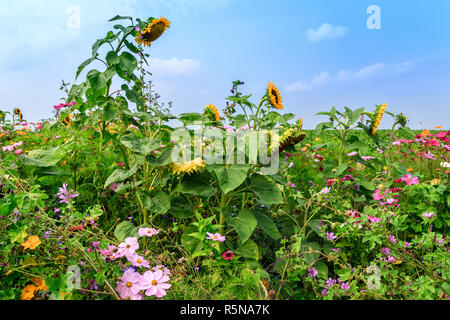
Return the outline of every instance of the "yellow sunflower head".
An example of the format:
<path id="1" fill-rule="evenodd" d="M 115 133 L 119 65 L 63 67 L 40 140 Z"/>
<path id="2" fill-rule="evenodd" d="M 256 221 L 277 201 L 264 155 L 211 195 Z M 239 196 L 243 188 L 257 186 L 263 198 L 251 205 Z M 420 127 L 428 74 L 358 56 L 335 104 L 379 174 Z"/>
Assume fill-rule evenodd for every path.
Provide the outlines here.
<path id="1" fill-rule="evenodd" d="M 194 158 L 196 159 L 187 162 L 179 163 L 173 163 L 172 165 L 172 169 L 173 173 L 178 175 L 186 173 L 190 175 L 192 173 L 200 170 L 205 167 L 205 162 L 203 159 L 199 158 Z"/>
<path id="2" fill-rule="evenodd" d="M 152 42 L 156 40 L 163 34 L 166 29 L 170 27 L 170 22 L 165 18 L 161 17 L 158 19 L 153 19 L 153 21 L 145 28 L 139 32 L 138 33 L 135 39 L 138 44 L 144 44 L 145 46 L 149 46 Z"/>
<path id="3" fill-rule="evenodd" d="M 215 120 L 216 122 L 220 122 L 220 115 L 218 110 L 215 105 L 210 104 L 206 106 L 204 111 L 204 115 L 208 117 L 212 120 Z"/>
<path id="4" fill-rule="evenodd" d="M 280 93 L 276 86 L 271 82 L 269 82 L 268 91 L 268 96 L 273 107 L 274 107 L 277 109 L 281 110 L 283 109 L 282 100 Z"/>
<path id="5" fill-rule="evenodd" d="M 376 110 L 374 114 L 371 129 L 371 134 L 374 135 L 375 135 L 380 124 L 385 110 L 387 107 L 386 103 L 382 105 L 380 107 L 380 105 L 376 107 Z"/>
<path id="6" fill-rule="evenodd" d="M 69 115 L 63 119 L 63 123 L 67 126 L 70 126 L 72 122 L 73 115 L 71 114 Z"/>
<path id="7" fill-rule="evenodd" d="M 14 111 L 15 114 L 18 115 L 20 120 L 22 121 L 23 117 L 21 110 L 19 108 L 15 108 Z"/>

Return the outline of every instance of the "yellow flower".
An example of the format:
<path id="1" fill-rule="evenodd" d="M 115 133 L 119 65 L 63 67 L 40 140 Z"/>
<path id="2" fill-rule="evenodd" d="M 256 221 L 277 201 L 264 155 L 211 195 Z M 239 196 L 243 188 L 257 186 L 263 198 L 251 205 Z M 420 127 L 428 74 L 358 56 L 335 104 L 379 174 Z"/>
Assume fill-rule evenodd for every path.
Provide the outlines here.
<path id="1" fill-rule="evenodd" d="M 45 283 L 45 280 L 40 278 L 33 278 L 32 280 L 33 282 L 36 286 L 35 290 L 37 291 L 40 290 L 44 290 L 44 291 L 48 290 L 48 288 Z"/>
<path id="2" fill-rule="evenodd" d="M 282 100 L 280 93 L 276 86 L 271 82 L 269 82 L 268 89 L 268 95 L 270 99 L 270 101 L 273 107 L 274 107 L 277 109 L 282 110 L 283 109 Z"/>
<path id="3" fill-rule="evenodd" d="M 21 300 L 31 300 L 34 296 L 34 292 L 36 289 L 37 288 L 33 285 L 27 285 L 22 291 L 21 296 Z"/>
<path id="4" fill-rule="evenodd" d="M 166 29 L 170 27 L 170 22 L 165 18 L 160 17 L 159 19 L 153 19 L 152 23 L 149 24 L 145 29 L 138 33 L 138 34 L 135 39 L 138 44 L 143 44 L 146 46 L 148 46 L 162 35 Z"/>
<path id="5" fill-rule="evenodd" d="M 20 121 L 24 120 L 23 119 L 23 116 L 21 110 L 19 108 L 15 108 L 14 111 L 15 114 L 19 116 Z"/>
<path id="6" fill-rule="evenodd" d="M 71 300 L 72 298 L 72 294 L 71 292 L 65 293 L 67 292 L 61 292 L 62 299 L 65 300 Z M 66 297 L 67 294 L 67 299 Z"/>
<path id="7" fill-rule="evenodd" d="M 209 104 L 209 105 L 205 107 L 205 112 L 211 111 L 214 115 L 216 121 L 219 122 L 220 120 L 220 115 L 218 111 L 218 110 L 215 105 Z"/>
<path id="8" fill-rule="evenodd" d="M 172 166 L 172 170 L 174 174 L 181 174 L 186 173 L 190 175 L 192 173 L 198 171 L 203 168 L 205 167 L 205 162 L 201 158 L 197 158 L 188 162 L 178 163 L 173 163 Z"/>
<path id="9" fill-rule="evenodd" d="M 441 180 L 439 179 L 434 179 L 430 181 L 431 185 L 439 185 L 441 182 Z"/>
<path id="10" fill-rule="evenodd" d="M 21 244 L 25 249 L 29 249 L 32 250 L 34 249 L 41 244 L 41 242 L 38 237 L 39 236 L 30 236 L 27 241 Z"/>
<path id="11" fill-rule="evenodd" d="M 299 118 L 297 124 L 298 122 L 299 128 L 300 133 L 302 130 L 303 123 L 303 119 L 301 118 Z"/>
<path id="12" fill-rule="evenodd" d="M 321 141 L 320 140 L 319 136 L 318 138 L 317 136 L 314 140 L 317 142 Z"/>
<path id="13" fill-rule="evenodd" d="M 372 125 L 371 131 L 372 135 L 375 135 L 380 124 L 385 110 L 388 107 L 386 106 L 388 105 L 384 104 L 380 106 L 377 106 L 375 113 L 375 117 L 374 121 Z"/>
<path id="14" fill-rule="evenodd" d="M 308 150 L 308 148 L 307 147 L 303 147 L 301 150 L 304 152 L 307 152 Z"/>

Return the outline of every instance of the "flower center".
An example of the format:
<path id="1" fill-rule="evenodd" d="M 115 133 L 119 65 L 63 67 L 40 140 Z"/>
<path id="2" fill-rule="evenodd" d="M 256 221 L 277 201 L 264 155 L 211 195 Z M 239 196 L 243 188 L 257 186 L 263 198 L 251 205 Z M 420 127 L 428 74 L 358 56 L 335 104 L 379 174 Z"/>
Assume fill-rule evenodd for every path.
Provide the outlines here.
<path id="1" fill-rule="evenodd" d="M 137 259 L 137 263 L 142 263 L 142 260 L 141 259 Z"/>
<path id="2" fill-rule="evenodd" d="M 212 238 L 217 239 L 218 239 L 218 237 L 216 235 Z"/>
<path id="3" fill-rule="evenodd" d="M 131 282 L 127 282 L 126 286 L 129 288 L 133 285 L 132 284 Z"/>
<path id="4" fill-rule="evenodd" d="M 157 285 L 157 281 L 155 280 L 153 280 L 152 283 L 152 285 Z"/>
<path id="5" fill-rule="evenodd" d="M 128 244 L 127 243 L 126 248 L 130 248 L 130 245 Z"/>
<path id="6" fill-rule="evenodd" d="M 151 230 L 148 230 L 147 233 L 151 233 Z"/>

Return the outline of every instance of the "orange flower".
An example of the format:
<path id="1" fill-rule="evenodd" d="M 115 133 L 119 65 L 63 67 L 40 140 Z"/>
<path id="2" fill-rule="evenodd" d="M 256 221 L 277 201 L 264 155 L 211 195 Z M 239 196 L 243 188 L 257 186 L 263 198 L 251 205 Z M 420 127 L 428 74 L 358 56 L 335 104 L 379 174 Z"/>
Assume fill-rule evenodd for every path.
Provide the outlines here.
<path id="1" fill-rule="evenodd" d="M 426 137 L 430 135 L 430 131 L 425 129 L 424 129 L 420 135 L 423 137 Z"/>
<path id="2" fill-rule="evenodd" d="M 25 249 L 29 249 L 32 250 L 34 249 L 41 244 L 41 242 L 38 237 L 39 236 L 30 236 L 27 241 L 21 244 Z"/>
<path id="3" fill-rule="evenodd" d="M 33 285 L 27 285 L 22 291 L 21 296 L 21 300 L 31 300 L 34 296 L 34 292 L 36 289 L 37 288 Z"/>
<path id="4" fill-rule="evenodd" d="M 62 295 L 63 300 L 70 300 L 72 299 L 72 294 L 71 292 L 67 293 L 65 292 L 61 292 L 61 297 Z M 65 297 L 67 294 L 67 299 Z"/>
<path id="5" fill-rule="evenodd" d="M 434 129 L 441 129 L 443 127 L 439 125 L 440 126 L 435 126 Z"/>
<path id="6" fill-rule="evenodd" d="M 31 279 L 36 286 L 36 291 L 40 290 L 44 290 L 44 291 L 48 290 L 48 288 L 45 283 L 45 281 L 44 279 L 36 278 Z"/>
<path id="7" fill-rule="evenodd" d="M 407 168 L 407 172 L 409 173 L 414 171 L 414 169 L 412 168 Z"/>

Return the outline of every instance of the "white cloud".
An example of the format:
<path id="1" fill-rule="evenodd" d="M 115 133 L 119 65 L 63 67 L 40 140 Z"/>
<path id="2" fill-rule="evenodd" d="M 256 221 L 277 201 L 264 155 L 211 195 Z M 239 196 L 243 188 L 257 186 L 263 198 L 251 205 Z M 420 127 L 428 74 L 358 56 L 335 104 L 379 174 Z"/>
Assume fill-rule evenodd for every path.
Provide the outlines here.
<path id="1" fill-rule="evenodd" d="M 158 76 L 165 76 L 163 75 L 176 76 L 181 75 L 189 73 L 198 69 L 200 65 L 200 61 L 192 59 L 181 59 L 176 58 L 168 59 L 155 58 L 151 58 L 149 61 L 150 68 L 149 66 L 150 71 L 154 74 L 158 74 Z"/>
<path id="2" fill-rule="evenodd" d="M 391 77 L 408 72 L 413 69 L 415 62 L 410 61 L 402 63 L 393 63 L 389 64 L 381 63 L 376 63 L 357 70 L 342 70 L 333 75 L 326 72 L 323 72 L 317 75 L 310 81 L 305 82 L 303 81 L 298 81 L 286 87 L 286 91 L 293 92 L 310 91 L 321 87 L 329 83 L 344 83 L 364 81 L 378 77 Z"/>
<path id="3" fill-rule="evenodd" d="M 318 42 L 325 39 L 333 39 L 341 37 L 349 30 L 345 27 L 341 26 L 334 26 L 330 24 L 326 23 L 324 23 L 316 29 L 310 28 L 312 29 L 308 29 L 305 33 L 307 37 L 307 39 L 311 42 Z"/>

